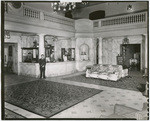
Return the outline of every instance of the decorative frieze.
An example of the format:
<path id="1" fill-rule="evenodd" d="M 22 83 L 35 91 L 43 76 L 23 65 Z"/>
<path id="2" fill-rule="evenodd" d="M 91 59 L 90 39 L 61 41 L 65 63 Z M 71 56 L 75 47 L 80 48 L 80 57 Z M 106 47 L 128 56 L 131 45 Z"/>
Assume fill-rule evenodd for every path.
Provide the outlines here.
<path id="1" fill-rule="evenodd" d="M 44 20 L 48 21 L 62 24 L 70 26 L 73 26 L 74 28 L 74 23 L 75 25 L 74 20 L 70 20 L 66 18 L 67 19 L 63 18 L 57 16 L 56 18 L 56 16 L 45 13 L 44 14 Z"/>

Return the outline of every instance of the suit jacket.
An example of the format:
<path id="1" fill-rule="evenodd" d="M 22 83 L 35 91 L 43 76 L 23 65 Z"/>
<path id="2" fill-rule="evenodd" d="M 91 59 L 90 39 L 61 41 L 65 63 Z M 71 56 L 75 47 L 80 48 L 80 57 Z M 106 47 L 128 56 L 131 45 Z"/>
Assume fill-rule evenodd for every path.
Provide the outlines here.
<path id="1" fill-rule="evenodd" d="M 39 62 L 40 68 L 45 68 L 46 63 L 46 59 L 45 58 L 43 59 L 39 59 Z"/>

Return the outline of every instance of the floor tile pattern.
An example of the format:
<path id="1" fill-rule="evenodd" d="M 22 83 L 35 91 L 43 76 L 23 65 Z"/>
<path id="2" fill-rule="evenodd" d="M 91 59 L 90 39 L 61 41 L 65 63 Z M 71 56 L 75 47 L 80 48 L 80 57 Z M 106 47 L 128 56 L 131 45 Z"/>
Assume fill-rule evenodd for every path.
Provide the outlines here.
<path id="1" fill-rule="evenodd" d="M 145 101 L 146 103 L 146 98 L 139 92 L 130 91 L 114 89 L 115 90 L 111 91 L 107 90 L 102 92 L 83 102 L 76 105 L 71 108 L 64 111 L 50 118 L 102 118 L 107 116 L 113 113 L 114 111 L 114 105 L 117 104 L 121 104 L 127 106 L 132 107 L 139 110 L 142 110 L 143 104 Z M 130 99 L 130 101 L 127 100 Z M 113 94 L 113 98 L 112 96 Z"/>

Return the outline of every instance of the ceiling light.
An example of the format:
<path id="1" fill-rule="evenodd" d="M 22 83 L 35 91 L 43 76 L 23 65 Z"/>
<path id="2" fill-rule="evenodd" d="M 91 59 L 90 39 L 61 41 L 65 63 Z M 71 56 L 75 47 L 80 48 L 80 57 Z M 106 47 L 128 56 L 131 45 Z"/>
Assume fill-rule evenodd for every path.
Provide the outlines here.
<path id="1" fill-rule="evenodd" d="M 76 2 L 51 2 L 51 7 L 53 8 L 54 12 L 61 11 L 59 10 L 67 11 L 71 11 L 76 8 L 77 4 Z M 87 2 L 81 2 L 82 5 L 86 5 L 89 3 Z"/>

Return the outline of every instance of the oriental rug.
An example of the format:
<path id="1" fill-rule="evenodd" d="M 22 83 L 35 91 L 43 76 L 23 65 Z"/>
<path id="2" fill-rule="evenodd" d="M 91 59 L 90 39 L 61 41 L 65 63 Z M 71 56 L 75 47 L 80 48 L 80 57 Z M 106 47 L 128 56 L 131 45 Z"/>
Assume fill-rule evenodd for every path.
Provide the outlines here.
<path id="1" fill-rule="evenodd" d="M 45 117 L 48 118 L 72 106 L 101 92 L 103 91 L 89 88 L 76 86 L 58 83 L 44 80 L 37 80 L 35 81 L 29 82 L 15 85 L 9 86 L 5 88 L 5 101 L 11 104 L 15 105 L 31 112 L 33 112 L 40 115 Z"/>
<path id="2" fill-rule="evenodd" d="M 133 76 L 129 78 L 127 77 L 122 78 L 116 81 L 107 80 L 96 78 L 90 78 L 85 76 L 87 75 L 83 74 L 82 75 L 74 76 L 63 78 L 63 80 L 67 80 L 72 81 L 85 83 L 98 85 L 111 87 L 116 88 L 126 89 L 130 90 L 139 91 L 139 88 L 141 88 L 141 84 L 146 84 L 147 79 L 145 78 L 144 78 L 137 76 Z"/>

